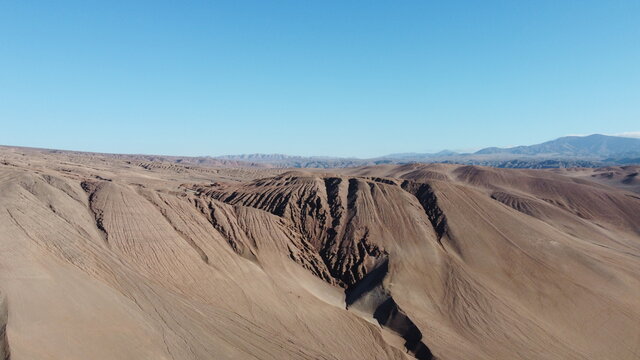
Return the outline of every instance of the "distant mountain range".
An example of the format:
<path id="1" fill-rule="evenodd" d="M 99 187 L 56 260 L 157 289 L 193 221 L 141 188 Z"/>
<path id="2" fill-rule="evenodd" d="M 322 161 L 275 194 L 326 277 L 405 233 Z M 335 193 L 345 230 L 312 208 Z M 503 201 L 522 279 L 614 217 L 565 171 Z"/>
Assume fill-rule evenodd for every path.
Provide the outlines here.
<path id="1" fill-rule="evenodd" d="M 640 156 L 640 139 L 636 138 L 618 137 L 595 134 L 587 136 L 571 136 L 563 137 L 550 141 L 539 144 L 528 146 L 520 146 L 509 148 L 500 148 L 492 147 L 483 149 L 476 152 L 477 155 L 486 154 L 500 154 L 521 155 L 538 156 L 542 155 L 555 156 L 584 157 L 592 157 L 596 158 L 611 157 Z"/>
<path id="2" fill-rule="evenodd" d="M 309 157 L 269 154 L 230 155 L 216 157 L 216 159 L 231 161 L 241 161 L 275 167 L 312 168 L 323 168 L 346 167 L 386 164 L 400 164 L 418 162 L 429 162 L 469 164 L 511 168 L 546 168 L 569 167 L 596 167 L 610 165 L 640 164 L 640 139 L 596 134 L 586 136 L 567 136 L 539 144 L 506 148 L 490 147 L 482 149 L 473 153 L 461 153 L 445 150 L 435 153 L 405 153 L 391 154 L 371 159 L 325 157 L 319 156 Z"/>
<path id="3" fill-rule="evenodd" d="M 279 154 L 253 154 L 197 157 L 135 154 L 113 154 L 91 153 L 63 150 L 0 146 L 17 151 L 31 150 L 72 155 L 85 154 L 84 159 L 90 159 L 93 155 L 97 159 L 105 156 L 122 160 L 141 166 L 147 166 L 146 162 L 160 162 L 178 164 L 185 166 L 226 167 L 295 168 L 341 168 L 390 164 L 427 163 L 446 163 L 489 166 L 503 168 L 539 168 L 600 167 L 614 165 L 625 165 L 640 164 L 640 138 L 632 138 L 595 134 L 587 136 L 569 136 L 529 146 L 517 146 L 508 148 L 488 147 L 472 153 L 462 153 L 446 150 L 435 153 L 397 153 L 369 159 L 319 156 L 295 156 Z"/>

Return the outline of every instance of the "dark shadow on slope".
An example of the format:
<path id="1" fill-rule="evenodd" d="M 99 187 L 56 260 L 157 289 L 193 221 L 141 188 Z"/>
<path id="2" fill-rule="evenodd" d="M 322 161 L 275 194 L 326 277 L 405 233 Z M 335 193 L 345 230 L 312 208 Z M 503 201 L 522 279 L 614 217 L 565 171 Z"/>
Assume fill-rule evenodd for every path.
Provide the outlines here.
<path id="1" fill-rule="evenodd" d="M 0 293 L 0 359 L 7 360 L 11 359 L 9 345 L 7 336 L 6 329 L 8 318 L 8 311 L 7 307 L 6 298 Z"/>
<path id="2" fill-rule="evenodd" d="M 362 280 L 345 290 L 347 308 L 362 299 L 366 297 L 365 301 L 371 304 L 375 309 L 372 314 L 381 326 L 396 333 L 405 340 L 404 348 L 417 359 L 422 360 L 430 360 L 435 359 L 431 351 L 428 347 L 422 340 L 422 333 L 409 317 L 405 314 L 395 301 L 391 295 L 383 286 L 382 282 L 388 272 L 388 258 L 385 258 L 378 266 L 367 274 Z"/>
<path id="3" fill-rule="evenodd" d="M 426 183 L 418 183 L 406 180 L 402 183 L 401 188 L 415 196 L 425 211 L 436 233 L 439 243 L 444 235 L 447 234 L 448 230 L 447 218 L 442 210 L 438 205 L 438 200 L 432 187 Z"/>
<path id="4" fill-rule="evenodd" d="M 110 248 L 109 235 L 104 226 L 103 221 L 104 216 L 102 210 L 96 206 L 95 196 L 101 185 L 101 184 L 97 182 L 88 181 L 84 181 L 80 183 L 82 188 L 88 195 L 88 201 L 90 214 L 91 214 L 95 221 L 96 226 L 107 248 Z"/>

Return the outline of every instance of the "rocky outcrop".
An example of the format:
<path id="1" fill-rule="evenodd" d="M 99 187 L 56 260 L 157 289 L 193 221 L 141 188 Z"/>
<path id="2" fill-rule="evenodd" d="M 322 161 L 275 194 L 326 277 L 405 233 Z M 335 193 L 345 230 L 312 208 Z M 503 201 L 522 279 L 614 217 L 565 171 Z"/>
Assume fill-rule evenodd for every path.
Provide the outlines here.
<path id="1" fill-rule="evenodd" d="M 432 186 L 427 183 L 422 183 L 405 180 L 402 184 L 402 188 L 415 196 L 423 207 L 440 241 L 447 233 L 448 229 L 447 218 L 442 210 L 438 205 L 438 201 Z"/>
<path id="2" fill-rule="evenodd" d="M 95 224 L 106 246 L 109 247 L 109 236 L 103 222 L 104 220 L 103 210 L 98 206 L 96 204 L 96 192 L 100 189 L 101 185 L 100 182 L 94 181 L 84 181 L 80 183 L 82 188 L 88 195 L 88 199 L 89 209 L 92 215 L 95 220 Z"/>
<path id="3" fill-rule="evenodd" d="M 371 237 L 368 226 L 359 219 L 363 210 L 357 204 L 362 194 L 370 190 L 370 185 L 376 182 L 395 187 L 393 182 L 384 182 L 379 179 L 366 180 L 354 178 L 331 177 L 321 178 L 285 176 L 258 180 L 247 185 L 234 188 L 214 187 L 196 189 L 201 195 L 230 204 L 254 207 L 284 218 L 305 238 L 305 242 L 313 246 L 313 251 L 319 255 L 331 275 L 329 281 L 344 287 L 357 283 L 387 254 Z M 215 216 L 210 217 L 215 224 Z"/>
<path id="4" fill-rule="evenodd" d="M 388 273 L 389 253 L 378 244 L 379 239 L 371 238 L 371 225 L 361 218 L 370 215 L 367 206 L 371 206 L 372 193 L 388 187 L 400 188 L 395 180 L 383 178 L 353 178 L 331 177 L 316 179 L 288 177 L 270 181 L 262 180 L 255 182 L 251 188 L 220 189 L 198 190 L 202 194 L 207 194 L 212 198 L 232 204 L 255 207 L 286 219 L 307 238 L 306 242 L 314 245 L 315 249 L 303 249 L 303 254 L 313 250 L 323 261 L 331 276 L 324 276 L 310 260 L 290 253 L 290 258 L 325 280 L 345 288 L 347 309 L 352 307 L 371 316 L 383 327 L 404 339 L 404 349 L 418 359 L 433 359 L 432 351 L 422 340 L 422 333 L 415 324 L 399 306 L 382 283 Z M 446 218 L 436 203 L 435 194 L 427 184 L 405 182 L 401 186 L 407 191 L 411 192 L 419 199 L 438 234 L 442 236 L 446 230 Z M 238 238 L 238 232 L 226 229 L 215 210 L 209 206 L 210 219 L 214 227 L 230 238 L 230 231 Z M 233 250 L 238 251 L 238 245 L 230 241 Z M 279 188 L 273 189 L 274 184 L 278 184 Z"/>

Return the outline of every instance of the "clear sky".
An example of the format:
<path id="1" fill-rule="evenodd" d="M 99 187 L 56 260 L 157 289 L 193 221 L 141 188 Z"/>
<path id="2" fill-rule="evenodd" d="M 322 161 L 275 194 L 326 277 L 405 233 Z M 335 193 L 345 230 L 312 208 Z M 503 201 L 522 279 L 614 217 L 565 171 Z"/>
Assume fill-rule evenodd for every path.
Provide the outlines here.
<path id="1" fill-rule="evenodd" d="M 570 134 L 640 132 L 640 1 L 605 0 L 401 1 L 166 1 L 40 1 L 0 0 L 0 144 L 106 152 L 190 155 L 213 155 L 247 153 L 274 153 L 368 157 L 397 152 L 416 152 L 532 144 Z"/>

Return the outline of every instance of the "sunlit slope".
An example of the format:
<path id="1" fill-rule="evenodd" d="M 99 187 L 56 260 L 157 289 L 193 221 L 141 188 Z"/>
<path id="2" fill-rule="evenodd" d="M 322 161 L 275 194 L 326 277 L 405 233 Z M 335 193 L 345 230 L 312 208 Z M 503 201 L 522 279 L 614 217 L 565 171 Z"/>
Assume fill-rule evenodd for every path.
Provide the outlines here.
<path id="1" fill-rule="evenodd" d="M 0 291 L 6 299 L 8 345 L 12 359 L 424 359 L 443 359 L 635 359 L 639 356 L 640 330 L 640 198 L 625 190 L 546 171 L 524 171 L 442 165 L 387 166 L 322 172 L 257 173 L 253 177 L 233 169 L 210 173 L 213 181 L 204 181 L 198 169 L 160 166 L 142 169 L 117 161 L 91 166 L 68 158 L 54 162 L 12 160 L 0 167 Z"/>

